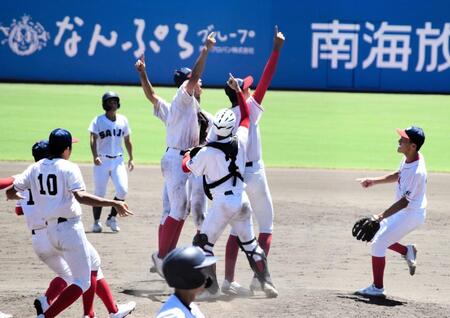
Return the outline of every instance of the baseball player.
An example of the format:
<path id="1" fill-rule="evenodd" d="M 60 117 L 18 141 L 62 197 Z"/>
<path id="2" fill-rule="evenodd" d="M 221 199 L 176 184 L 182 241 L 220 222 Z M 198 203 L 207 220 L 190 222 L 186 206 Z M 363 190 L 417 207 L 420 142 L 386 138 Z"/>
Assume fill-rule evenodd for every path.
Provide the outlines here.
<path id="1" fill-rule="evenodd" d="M 25 216 L 29 228 L 32 234 L 32 247 L 39 259 L 43 261 L 49 268 L 59 275 L 52 280 L 44 296 L 40 296 L 35 300 L 34 304 L 38 314 L 47 310 L 49 306 L 56 298 L 73 280 L 71 272 L 67 263 L 62 257 L 62 253 L 53 246 L 49 240 L 46 229 L 46 225 L 41 212 L 36 208 L 30 188 L 25 191 L 21 192 L 23 199 L 18 201 L 15 209 L 16 214 Z M 96 250 L 88 241 L 88 248 L 90 256 L 91 268 L 91 286 L 88 291 L 83 294 L 83 301 L 84 317 L 92 318 L 94 315 L 93 308 L 94 292 L 101 298 L 109 313 L 113 315 L 119 313 L 119 308 L 135 306 L 134 302 L 123 305 L 117 305 L 100 268 L 100 258 Z M 48 141 L 43 140 L 34 144 L 32 148 L 32 154 L 36 162 L 49 156 L 48 149 Z M 13 184 L 14 177 L 0 179 L 0 189 Z"/>
<path id="2" fill-rule="evenodd" d="M 426 216 L 426 207 L 427 203 L 426 194 L 427 174 L 424 157 L 419 151 L 425 140 L 425 134 L 421 128 L 413 126 L 405 129 L 396 129 L 400 136 L 397 152 L 402 153 L 404 156 L 401 161 L 399 170 L 390 174 L 381 177 L 357 179 L 363 187 L 367 188 L 377 184 L 388 183 L 396 183 L 396 198 L 394 203 L 384 211 L 373 217 L 380 222 L 380 228 L 371 242 L 373 284 L 363 289 L 358 290 L 356 294 L 366 296 L 385 297 L 383 280 L 385 265 L 385 255 L 388 248 L 402 255 L 408 264 L 410 275 L 414 275 L 416 268 L 416 260 L 417 250 L 415 245 L 403 245 L 399 243 L 401 239 L 424 223 Z"/>
<path id="3" fill-rule="evenodd" d="M 280 52 L 285 40 L 284 35 L 279 31 L 276 25 L 273 43 L 273 49 L 270 57 L 266 64 L 260 80 L 253 94 L 252 95 L 249 88 L 252 84 L 253 78 L 249 76 L 243 79 L 238 79 L 239 85 L 250 108 L 250 119 L 249 134 L 246 152 L 247 156 L 245 165 L 244 180 L 247 185 L 246 192 L 248 196 L 259 227 L 258 243 L 264 251 L 267 257 L 271 246 L 273 226 L 274 212 L 272 200 L 266 176 L 262 155 L 262 148 L 259 122 L 264 110 L 261 104 L 275 72 Z M 225 268 L 225 278 L 221 288 L 223 293 L 235 295 L 246 296 L 250 294 L 250 291 L 242 286 L 234 280 L 235 266 L 239 250 L 236 230 L 232 228 L 226 245 Z M 241 116 L 236 92 L 226 84 L 225 92 L 231 103 L 231 109 L 237 117 L 237 124 Z M 249 288 L 253 291 L 260 289 L 260 284 L 257 278 L 254 277 Z M 207 139 L 209 141 L 217 140 L 214 130 L 210 130 Z M 238 125 L 233 130 L 234 134 L 238 130 Z"/>
<path id="4" fill-rule="evenodd" d="M 191 171 L 198 176 L 203 176 L 204 185 L 206 194 L 212 201 L 212 205 L 209 209 L 200 232 L 194 239 L 194 245 L 200 246 L 207 255 L 213 255 L 213 248 L 220 235 L 228 224 L 232 225 L 238 235 L 238 242 L 241 248 L 246 254 L 251 267 L 255 273 L 267 297 L 277 297 L 278 293 L 271 281 L 265 254 L 258 244 L 254 235 L 251 217 L 251 209 L 249 201 L 244 189 L 243 177 L 241 173 L 245 170 L 246 154 L 250 122 L 249 109 L 242 91 L 237 80 L 230 73 L 229 86 L 237 92 L 241 116 L 239 126 L 235 135 L 231 134 L 235 126 L 236 117 L 233 111 L 226 109 L 221 110 L 216 114 L 213 125 L 213 129 L 219 141 L 206 144 L 206 146 L 194 148 L 186 154 L 183 160 L 183 171 L 187 172 Z M 207 299 L 219 297 L 220 293 L 215 274 L 215 268 L 213 268 L 214 283 L 200 295 L 200 299 Z"/>
<path id="5" fill-rule="evenodd" d="M 203 291 L 206 286 L 211 283 L 211 279 L 205 271 L 209 267 L 216 263 L 216 258 L 211 256 L 207 257 L 201 249 L 193 246 L 177 248 L 171 251 L 165 258 L 163 262 L 163 271 L 167 284 L 174 289 L 174 293 L 169 298 L 162 307 L 158 313 L 157 318 L 205 318 L 198 306 L 193 302 L 196 296 Z"/>
<path id="6" fill-rule="evenodd" d="M 30 189 L 36 210 L 40 211 L 47 226 L 47 232 L 48 238 L 53 247 L 60 251 L 72 274 L 72 283 L 62 291 L 58 297 L 48 308 L 45 312 L 38 313 L 38 318 L 44 318 L 55 317 L 77 299 L 91 287 L 92 273 L 90 244 L 87 240 L 81 220 L 81 208 L 80 203 L 95 206 L 115 206 L 120 216 L 127 216 L 132 214 L 125 202 L 109 200 L 97 197 L 86 192 L 84 182 L 79 167 L 69 161 L 72 150 L 72 138 L 70 132 L 59 128 L 52 131 L 49 137 L 49 157 L 39 161 L 29 167 L 21 174 L 14 178 L 14 186 L 6 191 L 7 199 L 24 199 L 18 193 Z M 124 306 L 117 308 L 118 312 L 110 313 L 110 317 L 124 317 L 135 308 L 131 302 L 129 306 Z"/>
<path id="7" fill-rule="evenodd" d="M 131 130 L 127 118 L 116 111 L 120 108 L 120 97 L 114 92 L 108 91 L 102 97 L 102 106 L 105 113 L 94 118 L 91 123 L 88 129 L 90 132 L 90 143 L 94 164 L 94 171 L 95 196 L 104 197 L 106 193 L 108 181 L 110 176 L 116 191 L 115 200 L 124 201 L 128 191 L 128 178 L 123 158 L 122 139 L 128 152 L 128 168 L 130 172 L 134 169 L 133 156 L 133 149 L 131 139 Z M 120 232 L 117 220 L 117 212 L 113 206 L 105 224 L 114 232 Z M 94 223 L 92 229 L 93 233 L 98 233 L 102 232 L 102 226 L 100 219 L 102 207 L 93 207 Z"/>
<path id="8" fill-rule="evenodd" d="M 168 252 L 175 248 L 183 226 L 187 213 L 186 209 L 187 201 L 186 183 L 189 175 L 184 174 L 181 168 L 182 159 L 186 149 L 199 145 L 199 132 L 198 116 L 200 109 L 199 103 L 201 92 L 201 76 L 204 69 L 208 53 L 215 43 L 214 33 L 210 33 L 191 72 L 185 69 L 177 70 L 174 77 L 181 83 L 171 103 L 168 103 L 156 94 L 147 76 L 145 62 L 143 55 L 136 63 L 136 68 L 139 73 L 142 87 L 147 98 L 154 105 L 154 114 L 166 124 L 166 135 L 167 149 L 161 161 L 161 167 L 164 178 L 164 191 L 167 195 L 169 201 L 165 204 L 165 210 L 170 213 L 162 217 L 159 229 L 159 250 L 151 256 L 158 273 L 162 276 L 162 260 Z"/>

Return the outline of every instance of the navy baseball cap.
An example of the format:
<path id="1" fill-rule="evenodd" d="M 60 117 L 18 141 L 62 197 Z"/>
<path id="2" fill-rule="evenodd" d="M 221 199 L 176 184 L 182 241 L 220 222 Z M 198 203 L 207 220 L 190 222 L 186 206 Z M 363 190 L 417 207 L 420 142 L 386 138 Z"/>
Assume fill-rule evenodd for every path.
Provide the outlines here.
<path id="1" fill-rule="evenodd" d="M 178 86 L 176 87 L 180 87 L 184 82 L 185 81 L 190 78 L 192 74 L 192 70 L 190 68 L 184 67 L 182 68 L 174 71 L 174 83 Z"/>
<path id="2" fill-rule="evenodd" d="M 401 129 L 397 128 L 397 131 L 400 136 L 409 140 L 413 143 L 417 145 L 417 147 L 418 151 L 423 144 L 425 140 L 425 135 L 422 128 L 416 126 L 412 126 L 405 129 Z"/>
<path id="3" fill-rule="evenodd" d="M 61 128 L 58 128 L 53 130 L 50 134 L 49 139 L 49 152 L 53 155 L 60 155 L 67 147 L 71 148 L 72 144 L 78 142 L 78 139 L 72 137 L 70 132 L 66 130 Z"/>
<path id="4" fill-rule="evenodd" d="M 43 140 L 36 142 L 32 147 L 32 154 L 36 162 L 44 158 L 47 158 L 49 155 L 49 146 L 48 141 L 44 140 Z"/>
<path id="5" fill-rule="evenodd" d="M 253 77 L 252 76 L 248 76 L 243 79 L 239 78 L 235 78 L 240 88 L 244 91 L 246 90 L 252 85 L 253 81 Z M 227 81 L 225 88 L 225 92 L 226 94 L 229 98 L 232 103 L 237 102 L 237 95 L 235 91 L 229 86 Z"/>

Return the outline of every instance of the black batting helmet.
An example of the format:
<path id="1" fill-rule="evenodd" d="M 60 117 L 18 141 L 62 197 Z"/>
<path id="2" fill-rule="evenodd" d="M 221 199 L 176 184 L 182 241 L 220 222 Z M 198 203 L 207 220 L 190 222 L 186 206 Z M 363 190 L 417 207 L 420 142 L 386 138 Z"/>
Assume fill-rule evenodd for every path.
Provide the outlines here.
<path id="1" fill-rule="evenodd" d="M 43 140 L 36 142 L 32 147 L 32 154 L 36 162 L 49 156 L 49 146 L 48 141 L 44 140 Z"/>
<path id="2" fill-rule="evenodd" d="M 179 87 L 185 82 L 183 81 L 185 81 L 191 77 L 192 71 L 190 68 L 184 67 L 182 68 L 174 71 L 174 82 L 178 88 Z"/>
<path id="3" fill-rule="evenodd" d="M 164 259 L 162 267 L 165 278 L 170 287 L 181 289 L 194 289 L 200 287 L 205 284 L 207 278 L 202 271 L 203 268 L 213 265 L 216 261 L 216 257 L 210 256 L 206 257 L 204 253 L 199 247 L 193 246 L 186 247 L 179 247 L 170 252 Z"/>
<path id="4" fill-rule="evenodd" d="M 106 103 L 108 99 L 113 99 L 113 98 L 117 100 L 118 106 L 117 108 L 120 108 L 120 99 L 118 94 L 114 92 L 110 91 L 109 91 L 105 93 L 104 93 L 102 97 L 102 105 L 104 110 L 106 111 L 110 110 L 108 107 L 107 103 Z"/>

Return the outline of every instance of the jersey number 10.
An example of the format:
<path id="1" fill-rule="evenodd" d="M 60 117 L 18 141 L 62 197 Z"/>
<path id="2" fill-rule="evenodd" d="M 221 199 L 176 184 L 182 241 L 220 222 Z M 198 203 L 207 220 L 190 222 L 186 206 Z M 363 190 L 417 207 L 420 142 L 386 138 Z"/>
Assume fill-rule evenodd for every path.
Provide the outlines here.
<path id="1" fill-rule="evenodd" d="M 46 187 L 47 185 L 47 190 L 49 195 L 56 195 L 57 193 L 57 180 L 56 175 L 52 174 L 47 175 Z M 40 193 L 41 195 L 45 195 L 48 193 L 44 190 L 43 179 L 43 175 L 39 174 L 38 178 L 40 186 Z M 34 202 L 31 190 L 29 189 L 28 188 L 29 196 L 29 200 L 27 201 L 27 205 L 34 205 L 35 202 Z"/>

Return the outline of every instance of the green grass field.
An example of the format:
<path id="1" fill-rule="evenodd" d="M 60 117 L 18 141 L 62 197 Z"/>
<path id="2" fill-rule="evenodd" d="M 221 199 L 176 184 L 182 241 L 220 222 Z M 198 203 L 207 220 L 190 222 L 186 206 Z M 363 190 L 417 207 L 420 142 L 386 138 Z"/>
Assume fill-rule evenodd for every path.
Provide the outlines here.
<path id="1" fill-rule="evenodd" d="M 450 140 L 449 136 L 450 96 L 434 95 L 414 95 L 268 91 L 263 104 L 266 110 L 261 122 L 265 165 L 283 167 L 397 169 L 401 156 L 396 153 L 398 136 L 395 131 L 396 126 L 404 128 L 413 124 L 423 127 L 427 139 L 421 151 L 426 158 L 429 171 L 450 171 Z M 131 125 L 136 164 L 157 164 L 165 150 L 165 131 L 163 123 L 153 116 L 152 105 L 147 102 L 140 87 L 71 85 L 0 84 L 0 111 L 1 115 L 0 160 L 16 160 L 29 161 L 31 157 L 31 144 L 40 139 L 46 139 L 53 128 L 62 127 L 71 131 L 81 142 L 75 146 L 72 159 L 77 162 L 91 162 L 88 129 L 89 122 L 102 111 L 100 99 L 105 90 L 115 90 L 121 97 L 121 113 L 127 116 Z M 205 88 L 202 97 L 202 107 L 213 113 L 219 109 L 228 106 L 228 101 L 222 90 Z M 176 88 L 156 88 L 158 94 L 169 101 L 172 97 Z"/>

